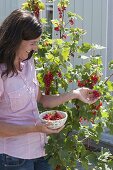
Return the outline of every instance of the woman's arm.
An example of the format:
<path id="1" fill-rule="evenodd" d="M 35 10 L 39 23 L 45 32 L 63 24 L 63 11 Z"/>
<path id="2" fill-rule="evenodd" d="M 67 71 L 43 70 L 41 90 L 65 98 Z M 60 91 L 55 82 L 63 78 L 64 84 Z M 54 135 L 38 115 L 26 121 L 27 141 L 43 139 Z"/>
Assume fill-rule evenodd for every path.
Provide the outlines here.
<path id="1" fill-rule="evenodd" d="M 3 122 L 0 121 L 0 137 L 7 137 L 21 135 L 27 133 L 33 132 L 34 131 L 34 127 L 33 126 L 29 126 L 17 125 L 9 123 Z"/>
<path id="2" fill-rule="evenodd" d="M 50 134 L 55 133 L 59 133 L 64 127 L 64 126 L 58 129 L 54 130 L 47 128 L 47 125 L 42 124 L 40 125 L 29 125 L 31 126 L 25 125 L 17 125 L 9 123 L 3 122 L 0 121 L 0 137 L 6 137 L 17 136 L 29 133 L 38 132 Z"/>
<path id="3" fill-rule="evenodd" d="M 74 99 L 78 99 L 84 102 L 85 103 L 91 104 L 97 101 L 100 98 L 94 98 L 93 94 L 92 92 L 94 91 L 88 88 L 82 87 L 84 88 L 79 88 L 75 90 L 73 90 L 69 92 L 63 94 L 57 95 L 43 95 L 40 90 L 39 88 L 38 98 L 37 100 L 44 106 L 42 107 L 49 108 L 53 108 L 70 100 Z"/>
<path id="4" fill-rule="evenodd" d="M 70 91 L 70 92 L 58 95 L 43 95 L 39 89 L 38 100 L 38 102 L 42 104 L 44 108 L 52 108 L 64 103 L 67 101 L 72 100 L 70 99 L 74 99 L 73 91 Z"/>

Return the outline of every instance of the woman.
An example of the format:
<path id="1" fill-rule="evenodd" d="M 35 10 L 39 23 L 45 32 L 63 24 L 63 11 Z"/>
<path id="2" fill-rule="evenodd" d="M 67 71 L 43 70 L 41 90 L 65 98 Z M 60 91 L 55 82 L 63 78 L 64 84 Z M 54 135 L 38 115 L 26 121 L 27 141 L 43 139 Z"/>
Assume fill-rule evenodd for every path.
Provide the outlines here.
<path id="1" fill-rule="evenodd" d="M 41 103 L 45 107 L 52 108 L 72 99 L 78 99 L 84 102 L 89 104 L 94 103 L 97 99 L 93 99 L 91 94 L 92 90 L 85 88 L 80 88 L 58 96 L 50 96 L 42 95 L 40 90 L 38 81 L 37 80 L 34 66 L 34 62 L 32 56 L 33 52 L 37 50 L 37 42 L 39 41 L 42 31 L 41 27 L 34 15 L 27 11 L 19 10 L 15 10 L 6 18 L 0 28 L 0 170 L 50 170 L 51 168 L 48 163 L 46 159 L 44 159 L 45 155 L 44 147 L 46 140 L 46 134 L 59 133 L 63 128 L 52 130 L 47 127 L 47 125 L 41 124 L 38 116 L 39 114 L 37 106 L 37 101 Z"/>

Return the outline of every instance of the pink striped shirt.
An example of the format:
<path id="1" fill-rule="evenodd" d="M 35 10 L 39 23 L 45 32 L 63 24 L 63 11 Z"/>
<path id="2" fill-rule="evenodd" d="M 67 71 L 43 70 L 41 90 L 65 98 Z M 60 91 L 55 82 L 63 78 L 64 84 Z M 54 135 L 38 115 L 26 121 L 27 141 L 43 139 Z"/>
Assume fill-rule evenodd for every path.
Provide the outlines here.
<path id="1" fill-rule="evenodd" d="M 22 71 L 18 71 L 18 75 L 15 74 L 13 77 L 8 76 L 8 78 L 4 79 L 6 78 L 0 76 L 0 120 L 6 122 L 14 124 L 23 125 L 31 125 L 40 124 L 39 117 L 39 112 L 37 106 L 37 97 L 39 84 L 36 78 L 36 73 L 35 71 L 33 58 L 30 59 L 21 63 Z M 25 159 L 31 159 L 40 157 L 45 156 L 45 152 L 44 147 L 46 140 L 46 136 L 44 133 L 40 133 L 36 132 L 38 133 L 30 133 L 22 135 L 12 137 L 8 137 L 0 138 L 0 153 L 4 153 L 9 155 L 12 156 Z M 5 68 L 5 67 L 2 63 L 0 66 L 0 74 Z"/>

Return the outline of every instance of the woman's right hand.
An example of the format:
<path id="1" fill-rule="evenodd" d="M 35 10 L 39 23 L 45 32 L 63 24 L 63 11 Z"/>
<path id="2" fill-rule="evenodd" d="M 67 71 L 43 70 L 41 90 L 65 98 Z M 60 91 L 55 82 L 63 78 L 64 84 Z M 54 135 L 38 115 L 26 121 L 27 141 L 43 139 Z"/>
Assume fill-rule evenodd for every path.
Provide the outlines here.
<path id="1" fill-rule="evenodd" d="M 49 134 L 56 134 L 60 132 L 64 127 L 63 125 L 61 128 L 56 129 L 52 129 L 48 128 L 48 126 L 44 124 L 39 124 L 41 125 L 36 125 L 37 131 L 38 132 Z"/>
<path id="2" fill-rule="evenodd" d="M 96 102 L 100 97 L 99 95 L 100 95 L 98 91 L 97 90 L 98 94 L 98 98 L 97 96 L 95 97 L 93 92 L 95 91 L 95 90 L 84 87 L 80 88 L 79 88 L 75 90 L 73 90 L 73 93 L 76 97 L 78 99 L 85 103 L 90 104 L 92 104 Z"/>

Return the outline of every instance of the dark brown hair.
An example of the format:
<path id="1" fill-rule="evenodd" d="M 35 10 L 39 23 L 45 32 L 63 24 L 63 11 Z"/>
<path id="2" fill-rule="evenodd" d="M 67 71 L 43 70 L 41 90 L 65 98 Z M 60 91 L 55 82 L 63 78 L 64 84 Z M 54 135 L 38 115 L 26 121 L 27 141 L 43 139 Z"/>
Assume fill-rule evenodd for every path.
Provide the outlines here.
<path id="1" fill-rule="evenodd" d="M 14 65 L 14 61 L 16 56 L 16 52 L 19 47 L 22 40 L 31 40 L 40 37 L 41 33 L 42 33 L 42 29 L 40 24 L 36 17 L 31 13 L 29 11 L 25 11 L 20 9 L 16 9 L 18 10 L 15 10 L 5 19 L 0 28 L 0 64 L 5 64 L 6 68 L 2 75 L 4 75 L 4 73 L 7 77 L 10 72 L 14 73 L 12 74 L 17 73 L 16 69 Z M 33 52 L 32 50 L 28 57 L 28 59 L 30 58 Z"/>

